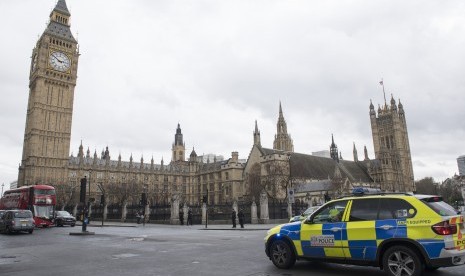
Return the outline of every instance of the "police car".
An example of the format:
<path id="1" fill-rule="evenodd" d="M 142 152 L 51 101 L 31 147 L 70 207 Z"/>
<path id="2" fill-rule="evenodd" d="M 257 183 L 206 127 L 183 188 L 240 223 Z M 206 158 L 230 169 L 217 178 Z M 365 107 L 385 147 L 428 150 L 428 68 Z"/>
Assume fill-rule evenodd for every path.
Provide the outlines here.
<path id="1" fill-rule="evenodd" d="M 404 276 L 419 276 L 425 270 L 434 270 L 440 267 L 463 265 L 465 261 L 465 240 L 464 217 L 457 213 L 455 209 L 443 201 L 440 196 L 387 193 L 360 188 L 353 191 L 353 195 L 328 202 L 302 222 L 295 222 L 277 226 L 269 230 L 265 239 L 265 252 L 277 268 L 291 268 L 297 260 L 317 260 L 329 262 L 380 267 L 389 275 Z"/>

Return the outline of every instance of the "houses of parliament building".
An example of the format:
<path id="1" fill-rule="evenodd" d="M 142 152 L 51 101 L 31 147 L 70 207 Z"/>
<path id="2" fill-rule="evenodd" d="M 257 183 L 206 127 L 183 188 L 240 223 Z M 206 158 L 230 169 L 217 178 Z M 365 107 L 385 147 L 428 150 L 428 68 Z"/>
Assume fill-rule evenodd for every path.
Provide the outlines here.
<path id="1" fill-rule="evenodd" d="M 210 204 L 257 199 L 260 192 L 266 191 L 270 198 L 286 199 L 288 189 L 298 189 L 301 194 L 317 202 L 324 192 L 334 193 L 358 185 L 376 187 L 391 191 L 415 191 L 405 112 L 401 103 L 391 98 L 390 104 L 385 103 L 376 109 L 370 102 L 369 109 L 375 156 L 374 160 L 369 158 L 365 146 L 363 159 L 359 157 L 354 143 L 353 161 L 343 160 L 333 139 L 329 144 L 330 158 L 294 152 L 293 142 L 288 130 L 280 102 L 277 125 L 277 130 L 272 148 L 262 147 L 257 121 L 251 137 L 252 148 L 246 160 L 240 160 L 238 152 L 232 152 L 230 158 L 222 159 L 214 157 L 209 159 L 197 155 L 194 149 L 186 149 L 180 123 L 175 130 L 171 160 L 165 164 L 163 160 L 157 165 L 152 157 L 149 161 L 143 159 L 122 161 L 121 155 L 112 159 L 109 148 L 98 154 L 80 145 L 77 156 L 70 155 L 71 126 L 73 114 L 73 102 L 80 54 L 78 44 L 71 31 L 69 20 L 71 15 L 64 0 L 59 0 L 50 15 L 50 21 L 32 51 L 29 82 L 29 95 L 22 156 L 18 177 L 18 186 L 44 184 L 55 186 L 57 191 L 61 191 L 63 204 L 77 201 L 77 192 L 81 178 L 86 177 L 91 181 L 91 197 L 97 198 L 100 194 L 105 193 L 109 202 L 137 201 L 140 197 L 140 192 L 145 191 L 152 203 L 176 195 L 188 204 L 198 204 L 206 194 Z"/>

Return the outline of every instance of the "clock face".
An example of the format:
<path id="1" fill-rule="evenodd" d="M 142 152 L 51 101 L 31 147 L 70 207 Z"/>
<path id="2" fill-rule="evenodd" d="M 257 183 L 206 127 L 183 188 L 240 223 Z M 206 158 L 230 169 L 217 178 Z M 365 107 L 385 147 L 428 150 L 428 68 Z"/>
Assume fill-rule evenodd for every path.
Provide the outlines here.
<path id="1" fill-rule="evenodd" d="M 70 67 L 71 63 L 70 60 L 67 55 L 61 52 L 56 51 L 52 51 L 50 55 L 49 60 L 50 64 L 55 70 L 63 72 L 67 71 Z"/>

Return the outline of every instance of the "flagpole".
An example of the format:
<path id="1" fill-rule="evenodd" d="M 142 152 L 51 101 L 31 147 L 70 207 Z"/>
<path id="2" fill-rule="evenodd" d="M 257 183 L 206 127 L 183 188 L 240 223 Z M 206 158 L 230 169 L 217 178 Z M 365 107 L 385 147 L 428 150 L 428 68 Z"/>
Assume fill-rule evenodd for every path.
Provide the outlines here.
<path id="1" fill-rule="evenodd" d="M 382 85 L 383 90 L 383 94 L 385 102 L 385 107 L 387 107 L 387 103 L 385 93 L 385 91 L 383 79 L 381 79 L 380 83 L 379 81 L 380 85 Z"/>

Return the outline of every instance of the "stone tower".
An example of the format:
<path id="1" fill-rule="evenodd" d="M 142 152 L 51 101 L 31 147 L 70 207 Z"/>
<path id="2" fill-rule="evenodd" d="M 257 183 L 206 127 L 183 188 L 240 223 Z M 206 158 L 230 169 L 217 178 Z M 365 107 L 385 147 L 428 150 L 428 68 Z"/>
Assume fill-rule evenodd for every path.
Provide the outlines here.
<path id="1" fill-rule="evenodd" d="M 280 101 L 279 108 L 279 115 L 277 125 L 277 133 L 275 137 L 273 145 L 273 149 L 278 150 L 292 152 L 294 151 L 293 142 L 290 135 L 287 132 L 287 125 L 283 115 L 281 104 L 281 102 Z"/>
<path id="2" fill-rule="evenodd" d="M 254 145 L 256 145 L 261 146 L 260 131 L 259 131 L 257 122 L 255 119 L 255 128 L 253 133 L 254 141 Z"/>
<path id="3" fill-rule="evenodd" d="M 29 82 L 29 95 L 24 138 L 22 159 L 19 169 L 18 186 L 29 185 L 39 183 L 54 185 L 66 181 L 67 175 L 66 170 L 69 158 L 72 118 L 73 110 L 74 90 L 76 85 L 79 51 L 77 42 L 70 31 L 70 15 L 65 0 L 59 0 L 50 15 L 50 20 L 45 30 L 37 42 L 32 52 Z"/>
<path id="4" fill-rule="evenodd" d="M 409 192 L 416 190 L 414 180 L 411 157 L 405 113 L 402 105 L 399 100 L 398 107 L 392 95 L 389 107 L 386 101 L 383 107 L 379 106 L 377 114 L 372 103 L 370 101 L 370 116 L 375 156 L 376 165 L 370 166 L 370 173 L 376 182 L 380 183 L 381 189 L 389 191 Z"/>
<path id="5" fill-rule="evenodd" d="M 332 135 L 332 142 L 330 146 L 330 154 L 331 158 L 337 162 L 339 162 L 339 157 L 337 145 L 335 144 L 333 134 Z"/>
<path id="6" fill-rule="evenodd" d="M 185 161 L 185 145 L 183 141 L 183 135 L 181 131 L 180 124 L 178 123 L 175 136 L 175 141 L 173 145 L 172 146 L 172 162 L 181 161 Z"/>

